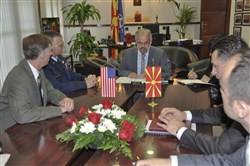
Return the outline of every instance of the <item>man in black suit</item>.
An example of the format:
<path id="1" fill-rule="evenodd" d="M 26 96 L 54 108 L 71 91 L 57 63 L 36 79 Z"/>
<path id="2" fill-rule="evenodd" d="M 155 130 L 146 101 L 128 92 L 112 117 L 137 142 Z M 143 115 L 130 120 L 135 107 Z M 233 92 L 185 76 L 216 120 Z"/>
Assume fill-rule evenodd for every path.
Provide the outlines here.
<path id="1" fill-rule="evenodd" d="M 164 108 L 161 113 L 160 120 L 166 116 L 171 119 L 166 126 L 159 124 L 160 125 L 168 130 L 180 140 L 180 145 L 192 150 L 194 150 L 205 154 L 220 153 L 226 153 L 230 154 L 236 150 L 244 144 L 245 140 L 246 132 L 242 126 L 238 123 L 233 121 L 227 117 L 223 109 L 222 104 L 221 106 L 204 110 L 181 111 L 175 108 Z M 234 53 L 242 48 L 248 48 L 247 44 L 239 37 L 233 35 L 229 35 L 218 40 L 213 46 L 211 52 L 211 60 L 213 67 L 211 74 L 216 76 L 218 79 L 221 77 L 222 69 L 226 62 L 232 55 Z M 184 120 L 190 120 L 196 123 L 203 123 L 215 125 L 224 123 L 227 127 L 219 137 L 211 136 L 194 131 L 186 128 L 184 123 L 182 121 Z"/>
<path id="2" fill-rule="evenodd" d="M 250 69 L 250 48 L 242 51 L 236 52 L 234 56 L 230 58 L 224 66 L 221 72 L 220 83 L 222 88 L 221 89 L 225 112 L 229 117 L 238 122 L 246 129 L 248 134 L 245 138 L 245 144 L 241 146 L 238 150 L 230 154 L 218 154 L 220 153 L 209 155 L 186 155 L 170 156 L 171 159 L 163 159 L 157 158 L 153 159 L 149 159 L 138 161 L 137 165 L 139 166 L 168 165 L 172 165 L 170 166 L 179 165 L 217 165 L 235 165 L 240 166 L 244 165 L 249 166 L 250 164 L 250 140 L 249 136 L 250 132 L 250 87 L 249 83 L 250 81 L 249 73 Z M 168 128 L 167 126 L 169 121 L 171 121 L 174 117 L 165 116 L 160 118 L 166 125 L 164 125 L 164 128 Z M 232 145 L 227 146 L 233 146 Z"/>

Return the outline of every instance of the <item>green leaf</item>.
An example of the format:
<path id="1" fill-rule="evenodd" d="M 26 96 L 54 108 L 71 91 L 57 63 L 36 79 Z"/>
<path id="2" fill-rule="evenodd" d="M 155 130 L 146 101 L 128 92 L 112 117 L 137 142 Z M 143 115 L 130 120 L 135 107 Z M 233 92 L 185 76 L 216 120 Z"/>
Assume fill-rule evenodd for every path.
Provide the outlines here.
<path id="1" fill-rule="evenodd" d="M 121 153 L 128 157 L 132 159 L 132 152 L 129 146 L 129 143 L 120 139 L 118 134 L 121 128 L 122 128 L 121 125 L 124 120 L 129 121 L 129 122 L 134 124 L 136 127 L 133 134 L 133 138 L 140 138 L 142 137 L 144 133 L 145 127 L 139 123 L 135 116 L 129 115 L 124 115 L 120 118 L 122 119 L 117 119 L 113 118 L 108 115 L 104 115 L 103 118 L 105 118 L 109 119 L 115 124 L 117 129 L 112 132 L 108 130 L 104 132 L 100 132 L 97 130 L 95 130 L 91 133 L 85 134 L 87 133 L 82 132 L 82 127 L 85 123 L 89 122 L 87 114 L 83 116 L 84 119 L 80 121 L 74 126 L 74 130 L 72 134 L 70 129 L 68 129 L 63 132 L 56 135 L 56 140 L 63 142 L 69 143 L 70 141 L 74 142 L 74 146 L 73 151 L 75 151 L 79 149 L 86 149 L 90 148 L 94 145 L 98 147 L 98 149 L 107 150 L 111 153 L 116 152 Z M 122 109 L 117 106 L 112 107 L 112 109 L 118 109 Z M 100 124 L 105 120 L 103 119 L 102 118 Z M 90 110 L 93 112 L 96 110 Z M 98 128 L 98 126 L 95 127 Z"/>
<path id="2" fill-rule="evenodd" d="M 81 32 L 83 32 L 83 29 L 85 21 L 90 19 L 95 20 L 100 20 L 101 16 L 99 11 L 95 6 L 88 4 L 86 0 L 85 0 L 80 3 L 76 3 L 73 5 L 69 5 L 67 6 L 62 8 L 63 14 L 65 14 L 66 15 L 65 20 L 66 24 L 73 25 L 80 25 L 81 27 Z M 73 56 L 78 57 L 81 62 L 83 58 L 91 56 L 92 54 L 96 52 L 97 47 L 94 43 L 94 41 L 93 37 L 89 36 L 90 37 L 85 36 L 81 35 L 74 35 L 71 40 L 72 45 L 70 47 L 70 52 Z"/>

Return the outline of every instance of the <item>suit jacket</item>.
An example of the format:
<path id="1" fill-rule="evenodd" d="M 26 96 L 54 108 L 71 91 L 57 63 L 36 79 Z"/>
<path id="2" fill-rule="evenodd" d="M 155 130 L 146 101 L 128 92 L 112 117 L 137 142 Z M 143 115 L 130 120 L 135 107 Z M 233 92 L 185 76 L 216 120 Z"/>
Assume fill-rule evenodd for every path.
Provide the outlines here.
<path id="1" fill-rule="evenodd" d="M 50 58 L 48 65 L 43 68 L 46 78 L 51 82 L 54 87 L 64 93 L 68 93 L 79 89 L 85 89 L 88 87 L 87 86 L 84 80 L 85 80 L 85 77 L 83 75 L 73 72 L 70 68 L 66 68 L 66 61 L 64 57 L 60 56 L 58 56 L 58 60 L 57 63 L 54 59 Z"/>
<path id="2" fill-rule="evenodd" d="M 178 160 L 178 165 L 181 166 L 193 166 L 197 165 L 198 166 L 202 165 L 211 166 L 217 166 L 221 165 L 226 166 L 241 166 L 245 165 L 245 156 L 247 144 L 247 142 L 242 146 L 238 149 L 238 150 L 231 154 L 230 155 L 226 154 L 221 154 L 203 155 L 179 155 L 177 156 Z"/>
<path id="3" fill-rule="evenodd" d="M 155 47 L 151 46 L 149 50 L 149 54 L 147 67 L 148 66 L 152 66 L 152 60 L 154 57 L 154 66 L 161 66 L 162 72 L 162 78 L 164 78 L 169 79 L 172 74 L 171 62 L 168 56 L 162 49 Z M 132 47 L 134 48 L 130 48 L 125 51 L 123 59 L 121 64 L 119 67 L 118 72 L 119 76 L 127 77 L 129 74 L 129 73 L 133 72 L 137 73 L 137 58 L 138 48 L 136 47 Z"/>
<path id="4" fill-rule="evenodd" d="M 41 86 L 43 90 L 43 107 L 41 101 L 39 90 L 40 90 L 38 86 L 28 63 L 26 59 L 24 59 L 9 72 L 3 85 L 2 91 L 0 95 L 1 103 L 1 112 L 4 111 L 5 113 L 12 114 L 13 119 L 18 123 L 26 123 L 43 120 L 54 117 L 62 115 L 60 108 L 57 106 L 47 106 L 47 102 L 57 105 L 62 99 L 66 97 L 63 93 L 53 88 L 51 84 L 46 78 L 42 70 L 40 71 L 41 79 Z"/>
<path id="5" fill-rule="evenodd" d="M 193 119 L 192 117 L 192 122 L 199 123 L 212 124 L 212 125 L 216 124 L 227 123 L 227 127 L 219 137 L 211 136 L 188 129 L 185 131 L 181 137 L 180 141 L 180 145 L 185 147 L 189 149 L 201 152 L 205 154 L 220 153 L 222 154 L 225 153 L 229 154 L 234 152 L 244 144 L 246 135 L 248 135 L 247 131 L 237 122 L 232 120 L 228 118 L 224 112 L 223 107 L 223 106 L 218 107 L 220 108 L 215 109 L 215 108 L 204 110 L 195 110 L 191 111 L 192 113 Z"/>

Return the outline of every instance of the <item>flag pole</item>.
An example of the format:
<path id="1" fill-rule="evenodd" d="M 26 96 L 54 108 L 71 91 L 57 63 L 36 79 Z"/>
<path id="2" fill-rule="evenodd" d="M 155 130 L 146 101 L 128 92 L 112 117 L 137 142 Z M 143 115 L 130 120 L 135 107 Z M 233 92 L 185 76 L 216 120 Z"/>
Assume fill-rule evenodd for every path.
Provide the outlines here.
<path id="1" fill-rule="evenodd" d="M 154 97 L 152 97 L 152 101 L 149 103 L 147 104 L 152 107 L 152 108 L 158 105 L 158 104 L 154 102 Z M 152 58 L 152 65 L 154 68 L 154 58 Z"/>
<path id="2" fill-rule="evenodd" d="M 152 101 L 149 103 L 148 104 L 149 106 L 154 107 L 158 105 L 159 104 L 154 102 L 154 97 L 152 97 Z"/>

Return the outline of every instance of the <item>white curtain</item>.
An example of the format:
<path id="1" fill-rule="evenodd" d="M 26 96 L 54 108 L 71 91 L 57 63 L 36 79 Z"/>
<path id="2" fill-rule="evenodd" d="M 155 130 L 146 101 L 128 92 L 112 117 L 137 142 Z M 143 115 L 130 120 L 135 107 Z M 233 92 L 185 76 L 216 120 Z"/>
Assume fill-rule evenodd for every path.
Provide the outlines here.
<path id="1" fill-rule="evenodd" d="M 9 71 L 23 58 L 22 45 L 22 39 L 27 36 L 36 33 L 40 33 L 38 9 L 37 1 L 33 0 L 1 0 L 0 3 L 0 61 L 0 90 L 2 89 L 3 83 Z"/>

